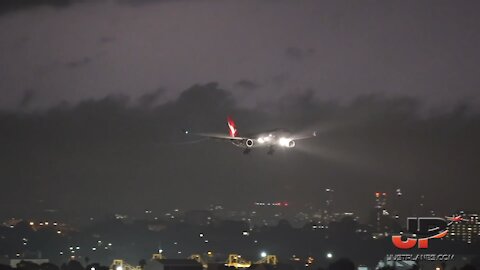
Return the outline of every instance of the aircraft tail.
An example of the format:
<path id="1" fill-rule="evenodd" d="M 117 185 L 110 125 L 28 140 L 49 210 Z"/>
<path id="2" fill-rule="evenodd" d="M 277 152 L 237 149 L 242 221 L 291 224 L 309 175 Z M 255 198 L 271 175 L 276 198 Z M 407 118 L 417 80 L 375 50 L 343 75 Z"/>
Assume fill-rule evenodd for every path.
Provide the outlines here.
<path id="1" fill-rule="evenodd" d="M 229 116 L 227 118 L 227 122 L 229 130 L 229 133 L 230 137 L 234 137 L 238 136 L 238 131 L 235 123 L 233 119 Z"/>

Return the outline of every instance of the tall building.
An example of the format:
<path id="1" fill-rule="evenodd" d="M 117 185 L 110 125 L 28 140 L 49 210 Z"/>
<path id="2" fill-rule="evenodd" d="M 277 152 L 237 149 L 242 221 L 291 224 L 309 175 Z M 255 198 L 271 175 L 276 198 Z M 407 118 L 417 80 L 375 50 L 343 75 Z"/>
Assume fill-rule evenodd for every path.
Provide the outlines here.
<path id="1" fill-rule="evenodd" d="M 376 192 L 375 194 L 374 217 L 374 227 L 377 237 L 386 236 L 386 232 L 388 232 L 389 228 L 390 213 L 387 209 L 387 193 L 383 192 Z"/>
<path id="2" fill-rule="evenodd" d="M 322 218 L 323 223 L 326 224 L 327 224 L 334 220 L 333 219 L 334 212 L 333 211 L 333 206 L 334 190 L 330 188 L 326 188 L 325 191 L 325 201 Z"/>
<path id="3" fill-rule="evenodd" d="M 475 213 L 468 213 L 470 214 L 460 213 L 463 214 L 464 221 L 460 222 L 456 222 L 449 226 L 448 238 L 455 241 L 460 241 L 468 243 L 480 242 L 480 222 L 479 215 Z"/>
<path id="4" fill-rule="evenodd" d="M 404 218 L 404 213 L 401 213 L 401 209 L 404 204 L 403 197 L 403 193 L 401 189 L 399 188 L 398 187 L 395 191 L 395 195 L 392 199 L 390 205 L 391 212 L 390 213 L 393 219 L 399 220 L 401 216 Z"/>

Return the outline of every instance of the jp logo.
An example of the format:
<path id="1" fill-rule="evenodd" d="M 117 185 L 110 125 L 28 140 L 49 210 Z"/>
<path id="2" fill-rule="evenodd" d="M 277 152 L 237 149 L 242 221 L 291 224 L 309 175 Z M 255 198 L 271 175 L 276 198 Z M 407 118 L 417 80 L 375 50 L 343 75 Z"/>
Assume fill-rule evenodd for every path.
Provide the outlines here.
<path id="1" fill-rule="evenodd" d="M 431 217 L 409 217 L 407 220 L 407 230 L 412 236 L 407 237 L 406 240 L 402 240 L 402 235 L 396 235 L 392 236 L 392 241 L 395 246 L 400 249 L 410 249 L 414 247 L 418 244 L 418 249 L 424 249 L 428 248 L 429 239 L 438 239 L 442 238 L 446 236 L 448 232 L 448 226 L 453 223 L 453 221 L 449 223 L 443 218 Z"/>

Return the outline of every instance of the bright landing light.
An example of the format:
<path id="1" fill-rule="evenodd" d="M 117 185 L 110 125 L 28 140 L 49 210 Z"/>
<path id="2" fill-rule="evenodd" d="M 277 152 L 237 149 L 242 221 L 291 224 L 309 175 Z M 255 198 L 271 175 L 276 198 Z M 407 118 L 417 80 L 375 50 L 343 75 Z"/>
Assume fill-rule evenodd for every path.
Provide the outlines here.
<path id="1" fill-rule="evenodd" d="M 287 147 L 291 147 L 291 141 L 292 141 L 291 139 L 282 137 L 283 138 L 280 138 L 278 142 L 280 146 Z"/>

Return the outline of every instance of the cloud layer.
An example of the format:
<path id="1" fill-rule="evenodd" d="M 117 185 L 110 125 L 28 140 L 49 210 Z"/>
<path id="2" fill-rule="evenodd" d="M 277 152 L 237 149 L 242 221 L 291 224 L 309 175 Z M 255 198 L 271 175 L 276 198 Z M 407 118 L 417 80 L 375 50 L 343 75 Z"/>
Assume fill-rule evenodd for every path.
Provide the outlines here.
<path id="1" fill-rule="evenodd" d="M 3 193 L 0 202 L 2 212 L 28 213 L 32 209 L 40 207 L 54 209 L 77 216 L 115 212 L 137 212 L 143 209 L 198 208 L 217 203 L 240 208 L 251 205 L 256 200 L 287 200 L 298 207 L 308 203 L 321 204 L 323 188 L 334 188 L 336 192 L 335 205 L 340 209 L 364 212 L 373 204 L 372 193 L 377 190 L 391 191 L 400 187 L 410 200 L 405 205 L 414 205 L 420 194 L 425 194 L 427 207 L 446 210 L 472 207 L 479 204 L 477 193 L 480 170 L 476 161 L 480 146 L 480 116 L 469 111 L 469 106 L 459 106 L 451 112 L 429 116 L 421 115 L 422 105 L 417 98 L 391 98 L 374 95 L 357 97 L 351 103 L 345 104 L 319 99 L 310 92 L 285 96 L 277 103 L 254 109 L 240 108 L 232 93 L 221 88 L 215 83 L 192 86 L 168 103 L 156 104 L 155 101 L 163 91 L 155 91 L 139 99 L 123 96 L 108 96 L 104 98 L 84 100 L 75 104 L 61 104 L 43 112 L 1 112 L 0 117 L 0 156 Z M 237 120 L 240 133 L 252 132 L 277 127 L 283 127 L 299 131 L 317 129 L 320 135 L 315 139 L 299 142 L 293 151 L 279 151 L 271 157 L 261 150 L 245 155 L 231 144 L 214 141 L 195 142 L 197 138 L 184 137 L 180 131 L 183 127 L 202 132 L 226 132 L 225 115 L 232 115 Z M 351 206 L 352 199 L 359 203 Z"/>
<path id="2" fill-rule="evenodd" d="M 181 91 L 196 83 L 218 81 L 225 89 L 233 89 L 238 102 L 251 107 L 261 103 L 278 99 L 290 92 L 311 89 L 321 98 L 348 101 L 357 96 L 374 93 L 384 93 L 388 96 L 416 96 L 436 105 L 451 105 L 462 99 L 478 100 L 479 29 L 478 2 L 468 1 L 459 5 L 451 1 L 428 1 L 409 3 L 402 1 L 367 1 L 353 3 L 349 1 L 218 1 L 212 0 L 190 1 L 139 0 L 85 1 L 50 0 L 39 1 L 23 0 L 19 1 L 2 1 L 0 21 L 0 58 L 2 62 L 0 86 L 0 108 L 16 109 L 26 90 L 36 92 L 35 98 L 29 104 L 29 108 L 48 107 L 63 100 L 74 102 L 93 97 L 100 98 L 106 95 L 127 95 L 135 98 L 159 88 L 165 89 L 164 100 L 174 100 Z M 254 91 L 244 91 L 251 86 L 256 87 Z M 238 84 L 239 80 L 253 84 Z"/>

